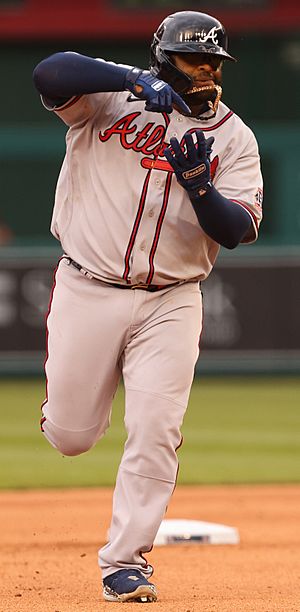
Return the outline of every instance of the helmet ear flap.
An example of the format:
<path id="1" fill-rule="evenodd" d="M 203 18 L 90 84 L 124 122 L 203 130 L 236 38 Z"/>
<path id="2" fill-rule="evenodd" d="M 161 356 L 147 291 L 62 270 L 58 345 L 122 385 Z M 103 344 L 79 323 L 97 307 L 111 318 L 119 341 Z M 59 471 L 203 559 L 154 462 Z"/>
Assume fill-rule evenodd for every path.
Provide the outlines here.
<path id="1" fill-rule="evenodd" d="M 157 55 L 158 51 L 159 40 L 156 33 L 155 32 L 150 49 L 150 64 L 149 69 L 153 75 L 153 76 L 157 76 L 159 72 L 160 66 Z"/>
<path id="2" fill-rule="evenodd" d="M 180 94 L 184 93 L 190 89 L 192 85 L 192 79 L 185 73 L 176 67 L 169 56 L 169 54 L 164 51 L 157 45 L 156 49 L 155 58 L 155 64 L 150 66 L 150 70 L 153 75 L 163 80 L 169 84 L 176 92 Z"/>

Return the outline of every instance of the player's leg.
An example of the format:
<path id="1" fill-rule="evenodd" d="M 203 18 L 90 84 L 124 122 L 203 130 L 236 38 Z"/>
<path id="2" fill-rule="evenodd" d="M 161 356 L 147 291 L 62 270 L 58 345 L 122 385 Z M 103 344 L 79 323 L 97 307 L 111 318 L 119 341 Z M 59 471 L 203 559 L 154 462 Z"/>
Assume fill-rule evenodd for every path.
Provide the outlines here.
<path id="1" fill-rule="evenodd" d="M 123 348 L 124 337 L 129 315 L 121 302 L 122 295 L 131 292 L 119 292 L 96 281 L 85 278 L 75 269 L 62 260 L 57 271 L 47 324 L 48 334 L 48 355 L 45 368 L 47 383 L 47 398 L 42 409 L 43 413 L 42 426 L 45 435 L 52 445 L 65 455 L 74 455 L 88 450 L 108 428 L 112 401 L 119 380 L 120 372 L 118 361 Z"/>
<path id="2" fill-rule="evenodd" d="M 152 568 L 146 564 L 143 553 L 150 550 L 176 482 L 178 463 L 176 451 L 181 442 L 180 429 L 187 404 L 194 373 L 195 364 L 198 356 L 202 317 L 201 294 L 197 283 L 192 283 L 166 292 L 162 295 L 148 293 L 141 306 L 144 321 L 137 328 L 125 350 L 123 374 L 126 391 L 126 425 L 128 436 L 116 483 L 109 543 L 99 551 L 99 561 L 104 578 L 126 564 L 141 570 L 145 576 L 151 575 Z M 137 298 L 143 299 L 140 290 Z"/>

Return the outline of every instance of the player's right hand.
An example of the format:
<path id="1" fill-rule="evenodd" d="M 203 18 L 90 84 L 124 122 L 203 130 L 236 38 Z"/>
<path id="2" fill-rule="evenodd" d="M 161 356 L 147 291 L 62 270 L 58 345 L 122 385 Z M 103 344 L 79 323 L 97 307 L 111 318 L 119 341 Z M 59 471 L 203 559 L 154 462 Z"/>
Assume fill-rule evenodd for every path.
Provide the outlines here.
<path id="1" fill-rule="evenodd" d="M 206 139 L 202 130 L 196 129 L 195 131 L 196 141 L 194 141 L 192 133 L 186 132 L 182 138 L 182 147 L 177 138 L 173 137 L 170 140 L 170 146 L 164 150 L 164 154 L 170 164 L 174 170 L 177 180 L 182 187 L 188 192 L 189 196 L 193 198 L 201 196 L 211 189 L 210 158 L 214 141 L 214 136 Z"/>
<path id="2" fill-rule="evenodd" d="M 146 102 L 145 109 L 148 111 L 172 113 L 174 104 L 175 104 L 179 111 L 186 115 L 191 115 L 191 110 L 180 96 L 167 83 L 152 76 L 150 72 L 137 68 L 133 68 L 127 73 L 125 81 L 125 88 L 132 92 L 136 97 L 147 101 Z"/>

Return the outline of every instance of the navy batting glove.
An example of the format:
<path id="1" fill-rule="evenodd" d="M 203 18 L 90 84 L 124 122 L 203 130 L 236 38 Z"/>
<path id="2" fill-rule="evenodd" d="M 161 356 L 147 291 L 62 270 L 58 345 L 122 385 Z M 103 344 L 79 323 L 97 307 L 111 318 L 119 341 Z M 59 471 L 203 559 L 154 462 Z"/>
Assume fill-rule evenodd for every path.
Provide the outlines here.
<path id="1" fill-rule="evenodd" d="M 191 110 L 179 95 L 172 88 L 172 87 L 163 81 L 156 78 L 148 71 L 144 71 L 138 68 L 133 68 L 126 74 L 125 81 L 125 88 L 132 92 L 137 97 L 146 101 L 145 109 L 148 111 L 172 113 L 174 104 L 186 115 L 191 115 Z"/>
<path id="2" fill-rule="evenodd" d="M 197 141 L 194 143 L 192 134 L 188 132 L 184 135 L 183 140 L 185 151 L 181 147 L 178 140 L 174 137 L 170 139 L 170 146 L 165 149 L 164 154 L 174 171 L 178 182 L 188 193 L 190 198 L 202 196 L 211 189 L 210 162 L 211 148 L 214 141 L 213 136 L 206 140 L 202 131 L 199 129 L 195 131 Z"/>

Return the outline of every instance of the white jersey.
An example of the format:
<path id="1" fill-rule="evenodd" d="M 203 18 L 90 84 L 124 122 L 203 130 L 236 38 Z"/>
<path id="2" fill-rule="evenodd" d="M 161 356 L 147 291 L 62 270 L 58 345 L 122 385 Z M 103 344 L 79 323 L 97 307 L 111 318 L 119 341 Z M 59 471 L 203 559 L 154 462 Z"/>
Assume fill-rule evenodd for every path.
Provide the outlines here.
<path id="1" fill-rule="evenodd" d="M 243 242 L 252 242 L 256 240 L 261 219 L 262 181 L 257 143 L 251 130 L 224 104 L 220 103 L 215 117 L 207 121 L 185 117 L 175 110 L 170 114 L 144 111 L 145 101 L 130 101 L 130 93 L 124 92 L 98 93 L 76 97 L 55 111 L 69 127 L 66 139 L 66 153 L 57 186 L 51 231 L 60 242 L 65 253 L 101 280 L 112 282 L 162 284 L 194 279 L 203 280 L 209 275 L 219 251 L 219 245 L 202 230 L 186 191 L 178 184 L 175 174 L 164 156 L 163 151 L 173 135 L 180 141 L 187 130 L 202 129 L 206 137 L 214 136 L 211 159 L 212 182 L 219 192 L 247 210 L 251 218 L 251 229 Z"/>

